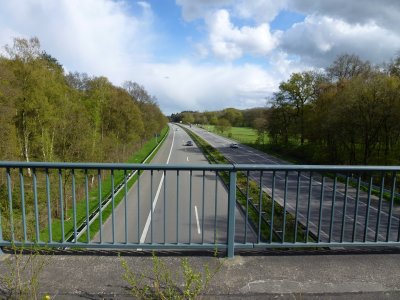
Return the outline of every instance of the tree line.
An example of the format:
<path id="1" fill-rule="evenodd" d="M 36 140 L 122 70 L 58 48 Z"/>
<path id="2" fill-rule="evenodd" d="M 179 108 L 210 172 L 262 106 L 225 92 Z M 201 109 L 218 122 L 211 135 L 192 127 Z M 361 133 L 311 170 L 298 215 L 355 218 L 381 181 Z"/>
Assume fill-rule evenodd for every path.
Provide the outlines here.
<path id="1" fill-rule="evenodd" d="M 27 39 L 15 38 L 13 44 L 5 46 L 5 54 L 0 57 L 0 134 L 2 138 L 0 145 L 0 160 L 48 161 L 115 162 L 124 161 L 145 141 L 152 137 L 166 125 L 167 119 L 160 110 L 154 97 L 148 94 L 144 87 L 135 82 L 127 81 L 120 87 L 114 85 L 105 77 L 91 77 L 84 73 L 65 73 L 61 64 L 49 54 L 41 50 L 39 40 L 35 38 Z"/>
<path id="2" fill-rule="evenodd" d="M 300 157 L 311 162 L 335 164 L 382 164 L 387 165 L 400 164 L 400 56 L 390 62 L 380 66 L 375 66 L 355 55 L 344 54 L 340 56 L 328 67 L 321 72 L 309 71 L 292 74 L 288 80 L 280 84 L 279 91 L 274 94 L 271 100 L 272 106 L 268 111 L 265 117 L 265 127 L 271 138 L 271 143 L 285 149 L 290 149 Z"/>

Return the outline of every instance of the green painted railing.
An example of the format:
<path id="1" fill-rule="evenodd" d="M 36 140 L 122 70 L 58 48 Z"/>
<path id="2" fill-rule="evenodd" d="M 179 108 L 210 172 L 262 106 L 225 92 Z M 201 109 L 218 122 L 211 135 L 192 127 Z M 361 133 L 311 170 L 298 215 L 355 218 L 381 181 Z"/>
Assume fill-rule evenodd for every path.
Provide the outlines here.
<path id="1" fill-rule="evenodd" d="M 234 255 L 235 249 L 264 248 L 400 246 L 400 211 L 397 182 L 400 166 L 327 166 L 283 165 L 189 165 L 52 163 L 0 162 L 0 247 L 18 246 L 63 248 L 67 247 L 92 248 L 177 249 L 225 249 L 229 258 Z M 116 172 L 123 172 L 122 182 L 115 182 Z M 128 183 L 134 175 L 138 181 L 129 190 Z M 96 232 L 91 232 L 95 220 L 101 224 Z M 103 186 L 110 186 L 111 193 L 104 194 Z M 104 209 L 111 209 L 111 213 L 106 219 Z"/>

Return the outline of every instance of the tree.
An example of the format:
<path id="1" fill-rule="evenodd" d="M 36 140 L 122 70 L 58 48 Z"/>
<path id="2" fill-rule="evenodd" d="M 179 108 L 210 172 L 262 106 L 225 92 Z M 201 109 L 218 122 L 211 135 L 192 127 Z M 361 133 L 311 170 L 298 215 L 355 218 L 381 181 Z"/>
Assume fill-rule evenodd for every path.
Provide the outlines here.
<path id="1" fill-rule="evenodd" d="M 188 124 L 193 124 L 195 122 L 195 118 L 194 118 L 192 113 L 186 112 L 185 112 L 181 115 L 183 115 L 182 120 L 183 123 Z"/>
<path id="2" fill-rule="evenodd" d="M 262 117 L 258 117 L 252 121 L 252 128 L 253 128 L 257 131 L 258 137 L 257 141 L 260 143 L 264 144 L 265 142 L 265 136 L 267 129 L 267 119 Z"/>
<path id="3" fill-rule="evenodd" d="M 229 121 L 227 119 L 223 118 L 220 118 L 216 126 L 216 130 L 222 133 L 226 132 L 224 131 L 229 131 L 231 129 L 231 125 Z"/>
<path id="4" fill-rule="evenodd" d="M 352 54 L 345 54 L 338 56 L 331 66 L 327 68 L 327 72 L 332 80 L 342 81 L 340 80 L 348 80 L 352 78 L 368 72 L 371 70 L 371 64 L 367 61 L 362 61 L 359 56 Z"/>
<path id="5" fill-rule="evenodd" d="M 281 83 L 279 87 L 279 92 L 275 94 L 276 104 L 279 105 L 288 105 L 293 108 L 294 108 L 295 112 L 296 120 L 299 124 L 300 142 L 303 146 L 305 137 L 305 113 L 306 109 L 305 106 L 315 99 L 315 91 L 316 93 L 315 80 L 316 77 L 314 73 L 310 72 L 304 72 L 300 73 L 293 73 L 288 81 Z"/>
<path id="6" fill-rule="evenodd" d="M 229 121 L 230 124 L 234 126 L 239 126 L 241 125 L 243 121 L 243 117 L 242 112 L 236 109 L 232 108 L 227 108 L 222 111 L 222 117 Z"/>

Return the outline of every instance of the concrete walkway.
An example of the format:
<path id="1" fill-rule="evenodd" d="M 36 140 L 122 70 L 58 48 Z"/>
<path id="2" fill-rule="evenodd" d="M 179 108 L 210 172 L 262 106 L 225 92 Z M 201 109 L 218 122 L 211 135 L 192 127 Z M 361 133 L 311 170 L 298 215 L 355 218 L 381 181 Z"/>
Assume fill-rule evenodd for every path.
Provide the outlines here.
<path id="1" fill-rule="evenodd" d="M 234 259 L 215 258 L 211 252 L 207 253 L 158 252 L 157 256 L 163 261 L 172 274 L 181 274 L 181 260 L 186 257 L 195 270 L 204 270 L 204 265 L 208 264 L 211 269 L 221 266 L 201 299 L 240 299 L 244 298 L 257 299 L 400 299 L 400 250 L 396 249 L 366 250 L 328 250 L 240 252 Z M 117 251 L 79 251 L 65 250 L 49 254 L 44 254 L 39 257 L 45 261 L 45 266 L 40 276 L 39 289 L 43 295 L 48 294 L 53 299 L 126 299 L 131 298 L 128 284 L 122 279 L 123 271 Z M 136 274 L 148 274 L 152 277 L 152 258 L 150 252 L 122 251 L 122 257 Z M 8 274 L 14 258 L 10 253 L 0 256 L 0 274 Z M 3 283 L 0 292 L 0 298 L 6 297 L 7 290 Z M 24 254 L 23 259 L 29 258 L 29 254 Z"/>

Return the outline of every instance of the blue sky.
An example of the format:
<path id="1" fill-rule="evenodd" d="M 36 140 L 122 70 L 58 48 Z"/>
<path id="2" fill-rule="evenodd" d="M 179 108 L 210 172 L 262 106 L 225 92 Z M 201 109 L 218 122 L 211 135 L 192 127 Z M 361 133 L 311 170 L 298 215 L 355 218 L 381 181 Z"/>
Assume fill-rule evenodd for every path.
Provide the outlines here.
<path id="1" fill-rule="evenodd" d="M 393 58 L 400 49 L 400 0 L 326 0 L 322 1 L 306 0 L 151 0 L 147 1 L 121 0 L 0 0 L 0 45 L 11 44 L 13 37 L 38 37 L 44 50 L 58 59 L 67 72 L 72 71 L 85 72 L 92 76 L 106 76 L 117 86 L 128 80 L 136 81 L 157 97 L 160 106 L 165 114 L 187 110 L 214 110 L 228 107 L 245 108 L 265 106 L 267 97 L 277 90 L 280 82 L 288 79 L 291 73 L 323 68 L 331 64 L 338 55 L 345 53 L 355 54 L 378 65 Z"/>

